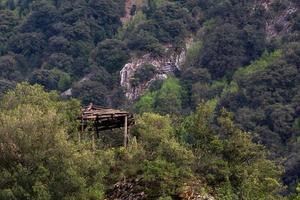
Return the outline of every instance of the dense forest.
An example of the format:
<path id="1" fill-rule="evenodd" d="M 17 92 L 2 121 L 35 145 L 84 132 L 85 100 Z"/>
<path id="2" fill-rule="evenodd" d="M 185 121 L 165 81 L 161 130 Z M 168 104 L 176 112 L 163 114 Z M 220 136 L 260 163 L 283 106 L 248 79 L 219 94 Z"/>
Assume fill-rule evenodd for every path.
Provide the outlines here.
<path id="1" fill-rule="evenodd" d="M 0 0 L 0 200 L 97 199 L 150 199 L 169 200 L 173 199 L 222 200 L 300 200 L 300 194 L 300 75 L 300 2 L 295 0 L 77 0 Z M 127 148 L 122 147 L 122 130 L 104 131 L 96 142 L 96 149 L 92 148 L 91 131 L 86 130 L 81 141 L 77 139 L 79 123 L 77 119 L 82 107 L 92 102 L 99 106 L 126 109 L 134 113 L 136 124 L 131 130 L 131 139 Z M 141 62 L 125 85 L 133 89 L 128 91 L 122 84 L 122 74 L 128 65 L 136 62 Z M 163 65 L 172 61 L 174 55 L 184 55 L 183 63 L 162 69 L 155 63 L 167 60 Z M 128 93 L 133 91 L 136 98 L 130 99 Z"/>

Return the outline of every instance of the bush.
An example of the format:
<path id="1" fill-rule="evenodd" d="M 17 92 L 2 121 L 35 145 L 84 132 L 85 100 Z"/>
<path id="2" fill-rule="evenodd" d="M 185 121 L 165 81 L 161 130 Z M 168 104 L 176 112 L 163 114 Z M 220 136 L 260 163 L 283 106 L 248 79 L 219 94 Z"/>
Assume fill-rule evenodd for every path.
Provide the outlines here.
<path id="1" fill-rule="evenodd" d="M 108 72 L 113 73 L 120 70 L 125 64 L 128 61 L 129 57 L 129 53 L 126 44 L 121 41 L 114 39 L 108 39 L 103 41 L 98 44 L 93 56 L 93 57 L 97 64 L 104 67 Z"/>
<path id="2" fill-rule="evenodd" d="M 0 117 L 0 121 L 4 122 L 0 127 L 0 139 L 1 143 L 0 156 L 0 198 L 3 199 L 74 199 L 104 199 L 103 180 L 104 175 L 108 172 L 103 161 L 85 146 L 75 145 L 69 140 L 68 131 L 72 129 L 76 136 L 76 130 L 73 126 L 80 109 L 79 102 L 73 100 L 63 102 L 58 100 L 58 95 L 55 93 L 48 93 L 44 91 L 42 87 L 37 85 L 31 86 L 28 84 L 18 84 L 15 90 L 11 90 L 5 95 L 0 103 L 1 108 Z"/>
<path id="3" fill-rule="evenodd" d="M 277 59 L 278 59 L 282 56 L 282 52 L 281 50 L 277 50 L 271 53 L 266 52 L 262 55 L 260 59 L 254 61 L 249 65 L 245 67 L 240 68 L 234 73 L 233 78 L 233 79 L 238 80 L 236 79 L 241 79 L 245 76 L 248 76 L 258 71 L 262 71 L 266 69 L 267 67 L 268 66 Z"/>
<path id="4" fill-rule="evenodd" d="M 41 69 L 42 70 L 38 70 L 34 71 L 29 79 L 29 82 L 32 84 L 40 84 L 44 86 L 47 90 L 58 90 L 63 91 L 67 89 L 71 86 L 71 78 L 69 74 L 56 69 L 49 70 Z"/>
<path id="5" fill-rule="evenodd" d="M 131 85 L 135 87 L 152 79 L 156 72 L 156 67 L 150 64 L 143 64 L 135 73 L 132 79 L 131 80 Z"/>

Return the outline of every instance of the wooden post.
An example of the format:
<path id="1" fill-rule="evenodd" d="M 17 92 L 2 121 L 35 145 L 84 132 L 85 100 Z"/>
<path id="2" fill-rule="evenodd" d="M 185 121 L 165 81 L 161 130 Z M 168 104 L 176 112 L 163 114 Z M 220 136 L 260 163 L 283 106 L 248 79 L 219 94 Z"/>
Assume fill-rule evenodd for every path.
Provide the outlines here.
<path id="1" fill-rule="evenodd" d="M 124 124 L 124 147 L 127 147 L 128 133 L 128 119 L 126 115 L 124 121 L 125 121 Z"/>
<path id="2" fill-rule="evenodd" d="M 93 122 L 92 133 L 92 148 L 94 152 L 96 148 L 95 145 L 96 147 L 95 142 L 95 133 L 97 130 L 96 125 L 96 121 Z"/>

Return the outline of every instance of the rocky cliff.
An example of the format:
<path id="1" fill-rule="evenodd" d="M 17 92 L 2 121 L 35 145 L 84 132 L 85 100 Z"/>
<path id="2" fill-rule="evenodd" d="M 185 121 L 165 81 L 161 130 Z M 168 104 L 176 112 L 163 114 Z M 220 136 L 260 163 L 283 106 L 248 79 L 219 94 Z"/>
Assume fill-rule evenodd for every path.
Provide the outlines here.
<path id="1" fill-rule="evenodd" d="M 285 35 L 289 32 L 291 28 L 291 24 L 289 20 L 292 15 L 298 11 L 299 11 L 299 6 L 298 4 L 291 1 L 281 2 L 282 3 L 281 8 L 278 12 L 273 13 L 271 12 L 272 8 L 271 8 L 273 4 L 274 6 L 275 1 L 273 0 L 263 0 L 255 2 L 255 5 L 262 5 L 266 12 L 270 15 L 266 23 L 266 28 L 267 40 L 270 40 L 276 37 Z"/>
<path id="2" fill-rule="evenodd" d="M 174 74 L 175 71 L 179 71 L 184 63 L 186 58 L 186 53 L 188 49 L 192 43 L 192 39 L 186 40 L 186 42 L 184 47 L 180 50 L 176 52 L 171 50 L 172 48 L 166 46 L 166 51 L 168 56 L 158 57 L 154 57 L 150 54 L 146 54 L 140 57 L 132 58 L 130 62 L 125 65 L 120 72 L 121 79 L 120 84 L 123 88 L 129 101 L 133 101 L 137 99 L 145 90 L 147 90 L 152 83 L 157 80 L 162 80 L 167 78 L 169 74 Z M 149 64 L 153 65 L 156 69 L 156 73 L 150 80 L 140 84 L 138 86 L 134 86 L 130 83 L 133 77 L 137 70 L 144 66 L 145 64 Z"/>

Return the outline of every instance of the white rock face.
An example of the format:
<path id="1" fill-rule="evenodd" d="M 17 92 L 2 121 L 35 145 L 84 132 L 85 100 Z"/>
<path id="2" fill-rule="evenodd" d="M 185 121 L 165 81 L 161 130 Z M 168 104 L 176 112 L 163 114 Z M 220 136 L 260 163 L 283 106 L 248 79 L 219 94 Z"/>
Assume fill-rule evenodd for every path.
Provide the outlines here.
<path id="1" fill-rule="evenodd" d="M 133 58 L 130 62 L 126 64 L 120 72 L 121 79 L 120 84 L 123 88 L 129 101 L 133 101 L 137 99 L 154 81 L 166 79 L 168 75 L 172 74 L 176 71 L 181 69 L 181 67 L 184 63 L 186 58 L 186 53 L 192 42 L 192 40 L 187 40 L 186 47 L 181 50 L 180 53 L 173 53 L 169 56 L 157 58 L 153 57 L 149 54 L 146 54 L 139 58 Z M 145 64 L 149 64 L 153 65 L 156 69 L 156 73 L 153 78 L 149 81 L 141 84 L 135 87 L 131 86 L 131 81 L 136 71 Z"/>
<path id="2" fill-rule="evenodd" d="M 285 9 L 277 13 L 271 18 L 266 21 L 265 29 L 266 31 L 266 36 L 267 40 L 270 40 L 276 37 L 284 35 L 290 31 L 291 29 L 291 24 L 289 21 L 289 17 L 293 14 L 299 11 L 299 6 L 294 3 L 290 1 Z M 275 2 L 275 0 L 255 0 L 257 1 L 253 4 L 256 6 L 261 4 L 266 11 L 270 11 L 271 5 L 271 4 Z M 281 30 L 277 30 L 275 26 L 281 26 Z"/>
<path id="3" fill-rule="evenodd" d="M 72 88 L 71 88 L 67 90 L 62 93 L 61 94 L 62 97 L 71 97 L 72 95 Z"/>

